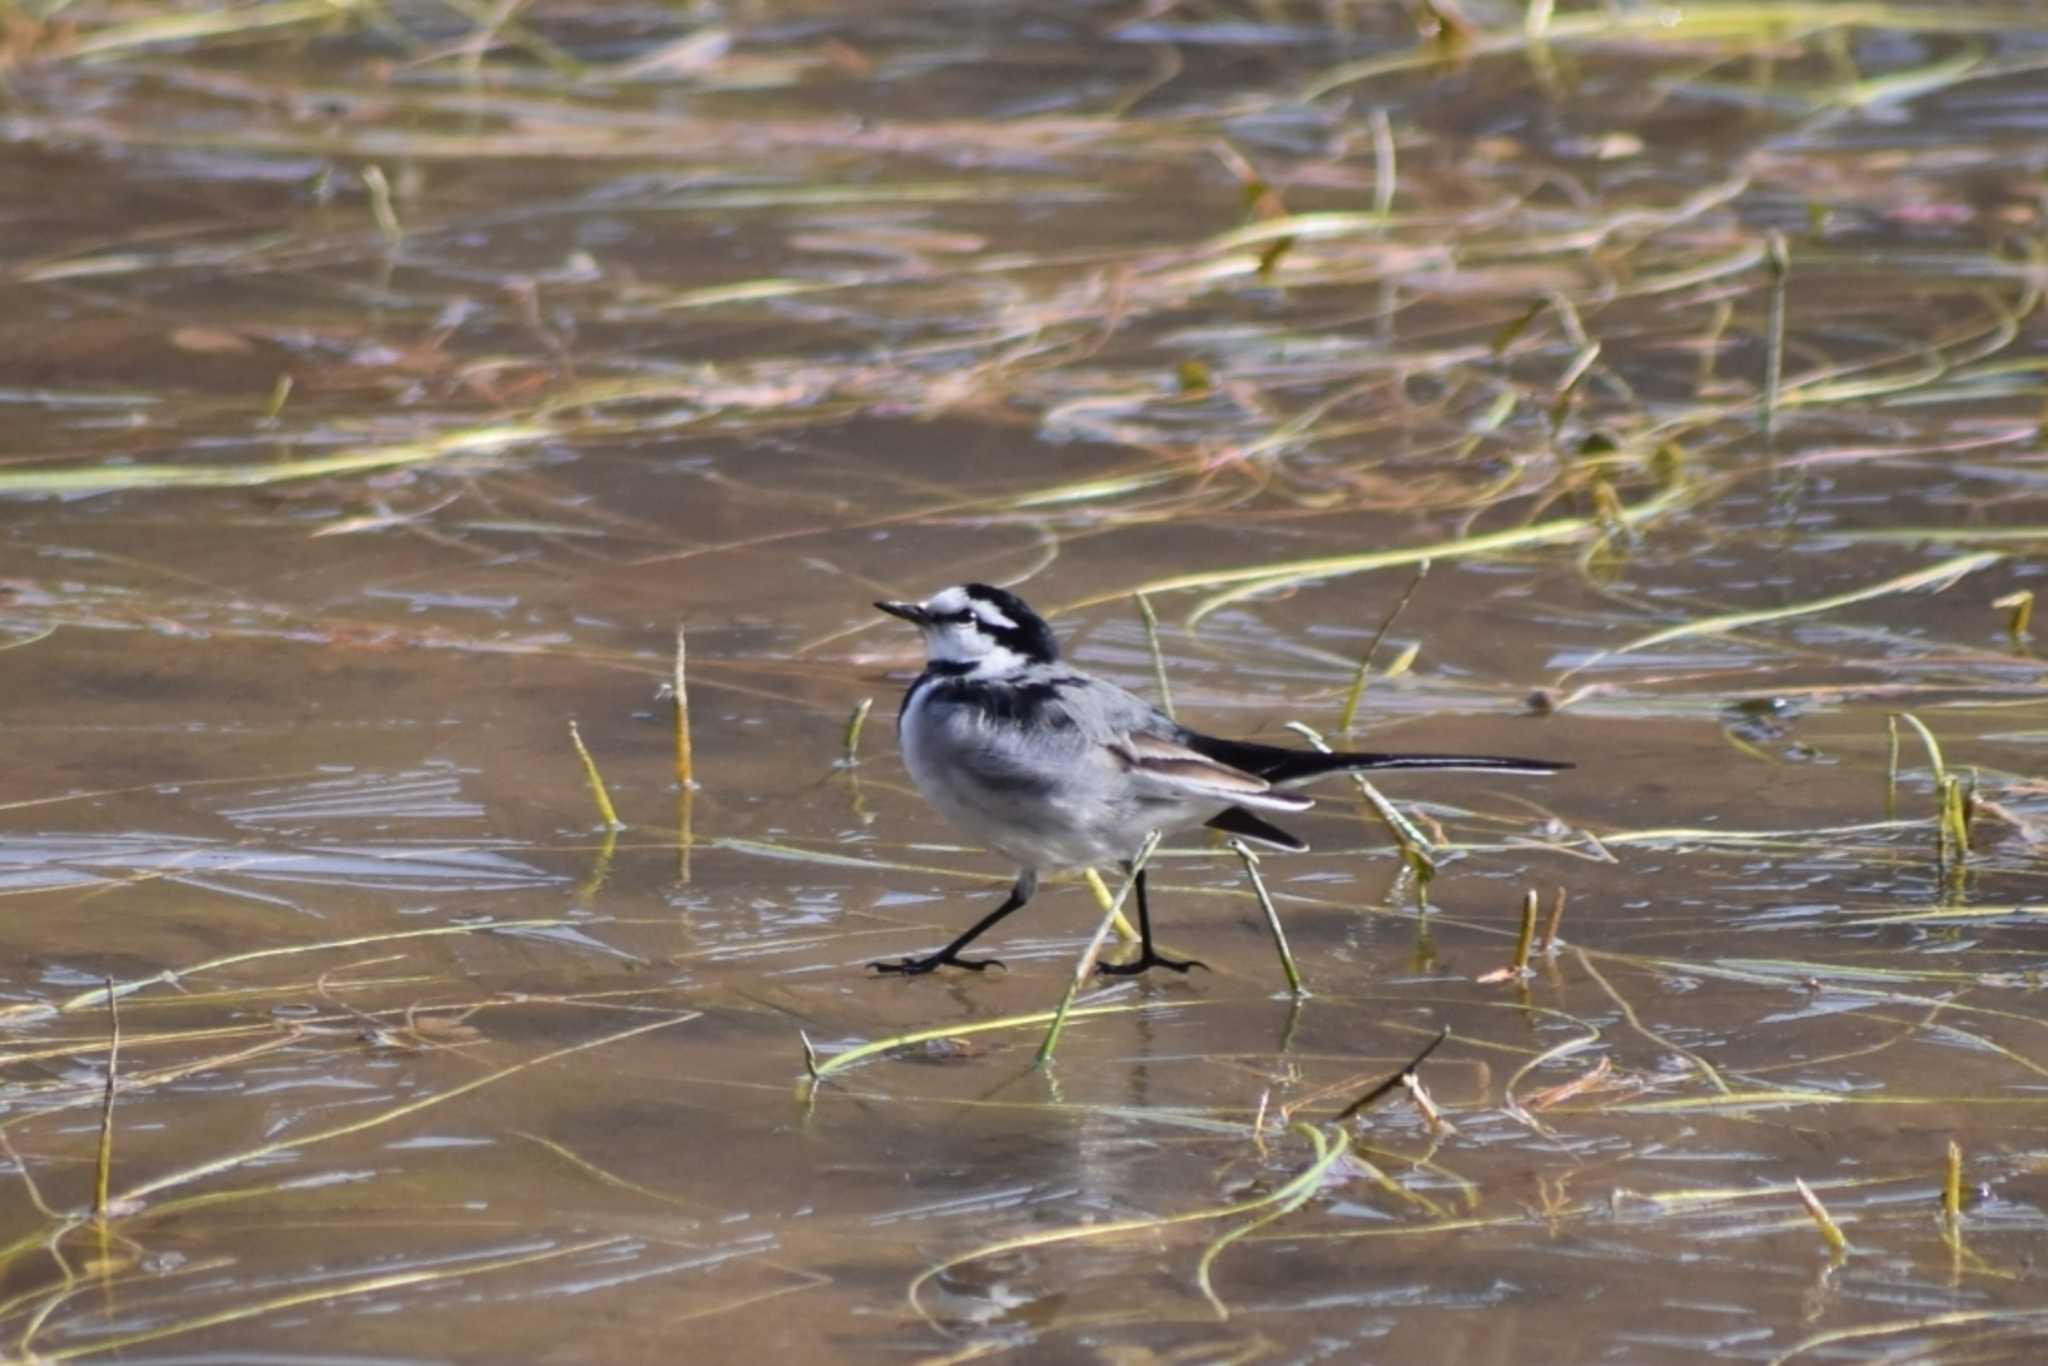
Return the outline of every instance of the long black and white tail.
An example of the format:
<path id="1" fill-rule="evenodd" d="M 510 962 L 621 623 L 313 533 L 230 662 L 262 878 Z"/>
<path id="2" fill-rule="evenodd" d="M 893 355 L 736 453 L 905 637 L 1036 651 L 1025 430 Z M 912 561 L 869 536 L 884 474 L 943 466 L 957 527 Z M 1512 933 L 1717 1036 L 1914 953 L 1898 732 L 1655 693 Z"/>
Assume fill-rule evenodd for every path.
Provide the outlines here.
<path id="1" fill-rule="evenodd" d="M 1274 847 L 1293 852 L 1306 852 L 1310 846 L 1304 840 L 1248 811 L 1244 807 L 1232 806 L 1204 823 L 1207 827 L 1237 837 L 1250 839 Z"/>
<path id="2" fill-rule="evenodd" d="M 1262 778 L 1277 786 L 1294 784 L 1336 773 L 1353 772 L 1419 770 L 1495 772 L 1528 776 L 1544 776 L 1574 767 L 1570 763 L 1502 756 L 1352 752 L 1329 753 L 1221 739 L 1190 732 L 1183 740 L 1189 747 L 1206 756 Z"/>

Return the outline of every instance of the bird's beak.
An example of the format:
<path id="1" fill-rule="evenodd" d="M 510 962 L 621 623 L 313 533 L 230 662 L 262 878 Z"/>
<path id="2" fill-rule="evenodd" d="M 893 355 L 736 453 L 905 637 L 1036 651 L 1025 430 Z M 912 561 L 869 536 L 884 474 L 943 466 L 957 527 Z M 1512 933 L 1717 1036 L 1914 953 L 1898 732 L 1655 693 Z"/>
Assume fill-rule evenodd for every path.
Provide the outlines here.
<path id="1" fill-rule="evenodd" d="M 921 627 L 929 624 L 929 616 L 926 610 L 921 604 L 898 601 L 877 601 L 873 605 L 881 611 Z"/>

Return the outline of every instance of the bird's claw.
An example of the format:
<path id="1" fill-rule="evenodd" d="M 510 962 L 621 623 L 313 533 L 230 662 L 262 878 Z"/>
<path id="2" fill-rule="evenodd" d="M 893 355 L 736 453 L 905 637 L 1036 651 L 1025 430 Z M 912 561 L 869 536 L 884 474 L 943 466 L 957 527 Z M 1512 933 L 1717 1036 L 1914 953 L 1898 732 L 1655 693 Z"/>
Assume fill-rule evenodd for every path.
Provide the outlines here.
<path id="1" fill-rule="evenodd" d="M 1193 968 L 1200 968 L 1210 972 L 1208 965 L 1198 960 L 1179 960 L 1166 957 L 1155 952 L 1146 952 L 1133 962 L 1125 963 L 1097 962 L 1096 971 L 1100 975 L 1123 976 L 1136 976 L 1155 966 L 1162 967 L 1183 975 Z"/>
<path id="2" fill-rule="evenodd" d="M 942 966 L 954 966 L 977 972 L 981 972 L 992 966 L 1007 969 L 1006 964 L 995 958 L 972 959 L 940 953 L 921 958 L 908 958 L 895 962 L 875 961 L 868 966 L 881 973 L 911 976 L 926 974 Z"/>

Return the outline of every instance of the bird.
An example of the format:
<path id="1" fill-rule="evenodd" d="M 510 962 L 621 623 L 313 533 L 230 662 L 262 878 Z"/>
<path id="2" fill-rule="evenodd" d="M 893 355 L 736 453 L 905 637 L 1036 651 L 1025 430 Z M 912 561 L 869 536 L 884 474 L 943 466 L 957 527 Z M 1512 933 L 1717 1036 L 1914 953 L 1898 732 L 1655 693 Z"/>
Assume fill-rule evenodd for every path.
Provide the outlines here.
<path id="1" fill-rule="evenodd" d="M 1564 762 L 1478 755 L 1324 752 L 1222 738 L 1189 729 L 1130 691 L 1065 664 L 1052 628 L 1015 593 L 982 582 L 947 587 L 924 601 L 877 601 L 874 607 L 921 630 L 927 665 L 905 693 L 897 718 L 898 748 L 915 787 L 944 818 L 978 843 L 1011 859 L 1020 870 L 1004 901 L 936 953 L 870 964 L 882 973 L 920 975 L 946 965 L 980 972 L 1002 960 L 963 957 L 965 947 L 1032 900 L 1041 871 L 1122 865 L 1126 870 L 1143 839 L 1203 827 L 1293 853 L 1309 845 L 1260 814 L 1302 812 L 1314 803 L 1293 787 L 1330 774 L 1390 770 L 1467 770 L 1544 776 L 1573 766 Z M 1098 973 L 1132 976 L 1158 966 L 1182 974 L 1203 963 L 1166 957 L 1154 946 L 1143 868 L 1133 878 L 1141 948 L 1130 963 L 1098 963 Z"/>

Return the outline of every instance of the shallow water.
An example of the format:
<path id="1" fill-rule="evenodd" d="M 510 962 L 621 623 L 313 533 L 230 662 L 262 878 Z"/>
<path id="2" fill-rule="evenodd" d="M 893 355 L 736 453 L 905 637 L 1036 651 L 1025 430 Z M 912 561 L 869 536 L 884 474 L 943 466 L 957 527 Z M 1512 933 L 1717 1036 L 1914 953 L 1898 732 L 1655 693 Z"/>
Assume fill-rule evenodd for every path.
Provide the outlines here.
<path id="1" fill-rule="evenodd" d="M 2042 670 L 1997 603 L 2041 578 L 2043 58 L 2038 10 L 1883 11 L 1856 28 L 1815 7 L 1566 10 L 1533 42 L 1518 11 L 1468 5 L 1477 32 L 1447 54 L 1399 9 L 750 6 L 688 23 L 670 8 L 538 4 L 484 36 L 443 10 L 319 27 L 284 5 L 262 31 L 171 36 L 89 5 L 12 36 L 6 164 L 36 194 L 8 218 L 0 648 L 10 762 L 0 769 L 0 1125 L 8 1190 L 0 1355 L 157 1361 L 940 1360 L 2034 1360 L 2048 1335 L 2033 1271 L 2045 1235 Z M 1047 610 L 1081 666 L 1154 691 L 1153 655 L 1129 594 L 1149 590 L 1177 712 L 1200 727 L 1283 740 L 1289 719 L 1335 733 L 1360 654 L 1411 582 L 1413 564 L 1329 560 L 1435 546 L 1432 568 L 1374 657 L 1357 744 L 1569 757 L 1578 768 L 1540 783 L 1448 775 L 1381 785 L 1441 845 L 1425 911 L 1384 826 L 1339 783 L 1299 825 L 1315 852 L 1261 864 L 1311 994 L 1292 1000 L 1237 860 L 1184 836 L 1159 855 L 1161 937 L 1211 971 L 1090 988 L 1047 1069 L 1032 1055 L 1099 912 L 1079 880 L 1057 880 L 991 940 L 1007 971 L 882 980 L 864 965 L 938 945 L 999 898 L 1013 870 L 959 843 L 907 785 L 889 731 L 915 642 L 866 604 L 972 578 L 1009 583 Z M 1888 717 L 1920 720 L 1973 800 L 1966 856 L 1937 847 L 1935 765 L 1908 722 L 1891 784 Z M 1563 944 L 1506 982 L 1524 892 L 1564 889 Z M 91 1221 L 113 980 L 121 1009 L 108 1220 Z M 667 681 L 684 625 L 695 789 L 679 792 Z M 1419 1075 L 1441 1121 L 1399 1089 L 1352 1122 L 1334 1116 L 1448 1029 Z M 567 730 L 577 721 L 626 828 L 603 831 Z M 1793 1184 L 1803 1179 L 1848 1240 L 1833 1256 Z M 810 1083 L 804 1061 L 907 1035 Z M 1948 1144 L 1961 1150 L 1961 1223 L 1941 1214 Z M 1774 344 L 1773 229 L 1789 258 Z M 874 702 L 848 765 L 848 715 Z"/>

